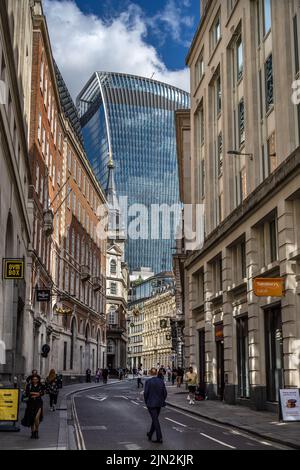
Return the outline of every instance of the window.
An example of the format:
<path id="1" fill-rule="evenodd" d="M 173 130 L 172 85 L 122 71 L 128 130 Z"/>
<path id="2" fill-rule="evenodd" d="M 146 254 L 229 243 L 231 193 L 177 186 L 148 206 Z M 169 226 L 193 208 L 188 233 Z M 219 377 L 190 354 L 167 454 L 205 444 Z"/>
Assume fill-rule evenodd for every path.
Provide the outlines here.
<path id="1" fill-rule="evenodd" d="M 51 115 L 51 92 L 49 89 L 48 100 L 48 120 L 50 123 Z"/>
<path id="2" fill-rule="evenodd" d="M 107 345 L 107 354 L 115 354 L 115 344 L 113 340 L 108 340 Z"/>
<path id="3" fill-rule="evenodd" d="M 219 76 L 216 81 L 215 94 L 216 92 L 216 108 L 217 116 L 221 113 L 222 109 L 222 100 L 221 81 L 221 77 Z"/>
<path id="4" fill-rule="evenodd" d="M 48 80 L 47 76 L 46 76 L 44 84 L 44 104 L 46 107 L 47 103 L 47 99 L 48 85 Z"/>
<path id="5" fill-rule="evenodd" d="M 195 68 L 195 86 L 197 87 L 201 80 L 204 74 L 204 63 L 203 52 L 202 52 L 196 63 Z"/>
<path id="6" fill-rule="evenodd" d="M 220 132 L 218 136 L 217 147 L 217 159 L 218 173 L 219 177 L 222 173 L 223 165 L 223 141 L 222 132 Z"/>
<path id="7" fill-rule="evenodd" d="M 36 181 L 35 190 L 38 195 L 39 189 L 39 167 L 37 164 L 36 169 Z"/>
<path id="8" fill-rule="evenodd" d="M 243 74 L 244 63 L 243 54 L 243 48 L 242 37 L 240 36 L 236 44 L 236 52 L 237 72 L 237 81 L 238 81 L 242 78 Z"/>
<path id="9" fill-rule="evenodd" d="M 40 203 L 43 204 L 44 190 L 44 179 L 42 175 L 41 174 L 40 189 L 39 195 Z"/>
<path id="10" fill-rule="evenodd" d="M 117 295 L 117 284 L 113 282 L 112 282 L 110 286 L 110 294 L 113 295 Z"/>
<path id="11" fill-rule="evenodd" d="M 271 0 L 263 0 L 263 8 L 264 26 L 264 35 L 265 35 L 270 31 L 271 27 Z"/>
<path id="12" fill-rule="evenodd" d="M 220 13 L 219 13 L 216 18 L 212 27 L 210 31 L 210 53 L 212 54 L 214 51 L 221 37 L 221 28 Z"/>
<path id="13" fill-rule="evenodd" d="M 111 325 L 115 325 L 117 322 L 116 317 L 117 319 L 117 316 L 116 309 L 113 307 L 112 306 L 109 312 L 108 324 L 109 323 Z"/>
<path id="14" fill-rule="evenodd" d="M 115 260 L 111 260 L 110 265 L 110 273 L 112 274 L 116 274 L 117 272 L 117 264 Z"/>
<path id="15" fill-rule="evenodd" d="M 43 56 L 42 58 L 40 70 L 40 88 L 43 93 L 44 74 L 44 65 Z"/>
<path id="16" fill-rule="evenodd" d="M 265 64 L 265 83 L 266 103 L 266 112 L 268 113 L 274 103 L 274 98 L 273 77 L 273 68 L 272 55 L 270 55 Z"/>
<path id="17" fill-rule="evenodd" d="M 244 99 L 243 97 L 239 104 L 238 108 L 239 128 L 239 145 L 242 146 L 245 141 L 245 114 L 244 103 Z"/>
<path id="18" fill-rule="evenodd" d="M 240 398 L 249 398 L 250 396 L 249 366 L 249 349 L 248 326 L 248 317 L 237 319 L 237 355 L 238 377 L 238 394 Z"/>
<path id="19" fill-rule="evenodd" d="M 73 155 L 74 160 L 73 161 L 73 177 L 76 182 L 77 176 L 77 162 L 75 157 Z"/>
<path id="20" fill-rule="evenodd" d="M 299 44 L 298 25 L 298 18 L 296 14 L 293 19 L 293 25 L 294 43 L 294 47 L 295 67 L 295 74 L 298 74 L 299 72 L 300 67 L 299 62 Z"/>
<path id="21" fill-rule="evenodd" d="M 42 117 L 41 113 L 39 113 L 38 122 L 38 141 L 41 142 L 41 138 L 42 126 Z"/>
<path id="22" fill-rule="evenodd" d="M 71 152 L 69 149 L 68 154 L 68 171 L 71 172 L 71 167 L 72 159 Z"/>
<path id="23" fill-rule="evenodd" d="M 271 263 L 275 262 L 276 261 L 278 257 L 277 248 L 277 226 L 276 221 L 274 218 L 269 224 L 269 228 L 270 246 L 270 259 Z"/>
<path id="24" fill-rule="evenodd" d="M 42 131 L 42 154 L 45 155 L 45 151 L 46 139 L 46 132 L 44 128 Z"/>

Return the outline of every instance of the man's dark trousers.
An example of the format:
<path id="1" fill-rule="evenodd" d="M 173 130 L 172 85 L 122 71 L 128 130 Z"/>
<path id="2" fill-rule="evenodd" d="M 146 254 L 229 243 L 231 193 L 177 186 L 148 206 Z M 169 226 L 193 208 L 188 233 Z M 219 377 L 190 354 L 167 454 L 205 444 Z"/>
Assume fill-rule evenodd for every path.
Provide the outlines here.
<path id="1" fill-rule="evenodd" d="M 149 434 L 150 434 L 150 438 L 152 438 L 153 433 L 156 432 L 157 440 L 162 440 L 162 434 L 160 425 L 159 420 L 159 416 L 161 409 L 162 408 L 148 408 L 148 410 L 150 414 L 152 419 L 152 423 L 151 428 Z"/>

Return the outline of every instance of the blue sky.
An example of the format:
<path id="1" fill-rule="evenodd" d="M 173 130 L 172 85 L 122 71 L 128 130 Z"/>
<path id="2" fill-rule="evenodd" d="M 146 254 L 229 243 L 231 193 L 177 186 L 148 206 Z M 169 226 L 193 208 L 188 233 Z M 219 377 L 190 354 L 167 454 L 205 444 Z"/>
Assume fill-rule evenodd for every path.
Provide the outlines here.
<path id="1" fill-rule="evenodd" d="M 95 70 L 103 70 L 130 73 L 146 76 L 151 76 L 184 89 L 189 89 L 189 75 L 185 65 L 185 58 L 199 21 L 200 0 L 44 0 L 44 5 L 55 58 L 58 64 L 74 98 Z"/>
<path id="2" fill-rule="evenodd" d="M 178 25 L 178 30 L 180 37 L 174 36 L 172 27 L 166 20 L 159 21 L 159 16 L 166 8 L 168 4 L 167 0 L 137 0 L 133 1 L 127 0 L 76 0 L 77 4 L 82 11 L 86 13 L 94 13 L 108 21 L 126 11 L 130 3 L 138 5 L 149 19 L 156 17 L 157 21 L 156 28 L 149 26 L 146 41 L 154 46 L 162 57 L 166 65 L 171 69 L 182 68 L 185 63 L 185 59 L 187 51 L 197 27 L 199 20 L 199 16 L 200 4 L 199 0 L 176 0 L 169 4 L 169 9 L 176 8 L 185 20 L 181 25 Z M 176 22 L 177 17 L 173 16 Z"/>

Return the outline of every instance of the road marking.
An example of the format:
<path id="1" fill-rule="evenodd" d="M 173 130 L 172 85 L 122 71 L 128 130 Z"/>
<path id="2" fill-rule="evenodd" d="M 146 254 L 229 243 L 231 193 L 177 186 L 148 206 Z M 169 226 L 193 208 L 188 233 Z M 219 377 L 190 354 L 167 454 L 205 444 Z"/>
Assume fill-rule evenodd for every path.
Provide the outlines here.
<path id="1" fill-rule="evenodd" d="M 218 443 L 224 446 L 228 447 L 232 449 L 236 449 L 236 447 L 232 446 L 221 441 L 214 438 L 203 433 L 199 433 L 204 437 L 206 437 L 206 438 Z"/>
<path id="2" fill-rule="evenodd" d="M 107 427 L 105 426 L 81 426 L 81 430 L 84 431 L 94 431 L 103 430 L 107 430 Z"/>
<path id="3" fill-rule="evenodd" d="M 128 444 L 124 446 L 129 450 L 140 450 L 141 448 L 141 447 L 135 444 Z"/>
<path id="4" fill-rule="evenodd" d="M 186 425 L 185 425 L 169 418 L 165 418 L 165 419 L 174 423 L 181 426 L 186 428 L 188 426 Z"/>
<path id="5" fill-rule="evenodd" d="M 132 403 L 139 406 L 139 403 L 135 402 L 136 401 L 131 400 L 131 404 Z"/>
<path id="6" fill-rule="evenodd" d="M 122 398 L 128 400 L 129 400 L 129 398 L 125 396 L 114 396 L 111 398 Z"/>
<path id="7" fill-rule="evenodd" d="M 272 446 L 273 445 L 265 441 L 260 441 L 261 444 L 268 446 Z"/>
<path id="8" fill-rule="evenodd" d="M 188 414 L 187 413 L 171 407 L 170 406 L 167 410 L 173 411 L 195 420 L 210 425 L 208 426 L 212 426 L 223 429 L 227 429 L 231 426 L 227 425 L 223 425 L 215 423 L 207 419 L 198 417 Z M 246 433 L 235 430 L 230 430 L 231 433 L 234 434 L 238 435 L 248 440 L 251 440 L 256 442 L 257 443 L 261 443 L 260 439 L 258 437 L 256 438 L 246 434 Z M 287 449 L 289 445 L 285 446 L 274 443 L 270 443 L 269 445 L 277 449 Z"/>
<path id="9" fill-rule="evenodd" d="M 87 396 L 89 399 L 101 402 L 107 399 L 108 398 L 107 396 L 100 398 L 100 396 L 91 396 L 87 395 Z"/>
<path id="10" fill-rule="evenodd" d="M 75 394 L 71 397 L 72 411 L 74 421 L 74 425 L 76 438 L 78 450 L 86 450 L 85 442 L 83 436 L 80 426 L 80 425 L 76 409 L 74 397 L 75 397 Z"/>

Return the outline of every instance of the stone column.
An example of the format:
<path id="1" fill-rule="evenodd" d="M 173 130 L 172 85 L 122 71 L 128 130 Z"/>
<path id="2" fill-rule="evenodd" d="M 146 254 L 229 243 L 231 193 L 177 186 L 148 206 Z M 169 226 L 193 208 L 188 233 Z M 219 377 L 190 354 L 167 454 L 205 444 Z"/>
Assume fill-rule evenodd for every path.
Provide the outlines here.
<path id="1" fill-rule="evenodd" d="M 212 293 L 212 275 L 211 270 L 209 264 L 205 264 L 204 269 L 204 308 L 205 330 L 205 343 L 206 365 L 206 378 L 205 380 L 207 388 L 207 393 L 209 398 L 213 400 L 216 396 L 216 393 L 214 389 L 214 384 L 216 383 L 215 370 L 213 365 L 214 353 L 214 334 L 213 321 L 211 309 L 211 302 L 208 301 Z"/>
<path id="2" fill-rule="evenodd" d="M 235 374 L 234 370 L 235 368 L 235 363 L 233 355 L 233 317 L 232 296 L 228 291 L 228 287 L 232 286 L 233 281 L 232 276 L 232 259 L 230 249 L 225 248 L 222 253 L 223 281 L 223 314 L 224 336 L 224 360 L 225 382 L 224 400 L 230 404 L 235 404 L 236 395 Z"/>
<path id="3" fill-rule="evenodd" d="M 256 230 L 251 228 L 246 231 L 246 258 L 247 272 L 248 294 L 248 323 L 249 345 L 249 360 L 250 382 L 250 396 L 253 407 L 258 410 L 265 410 L 266 396 L 265 365 L 264 340 L 264 316 L 259 304 L 258 300 L 253 291 L 253 277 L 257 274 L 259 266 L 259 248 Z"/>
<path id="4" fill-rule="evenodd" d="M 286 290 L 285 295 L 282 300 L 282 319 L 283 341 L 284 369 L 284 386 L 288 388 L 300 387 L 299 376 L 299 361 L 300 339 L 297 330 L 297 315 L 296 282 L 296 268 L 295 261 L 291 261 L 289 255 L 294 251 L 295 243 L 295 232 L 293 208 L 293 201 L 283 201 L 278 202 L 278 242 L 280 269 L 280 274 L 285 280 L 285 286 Z"/>

